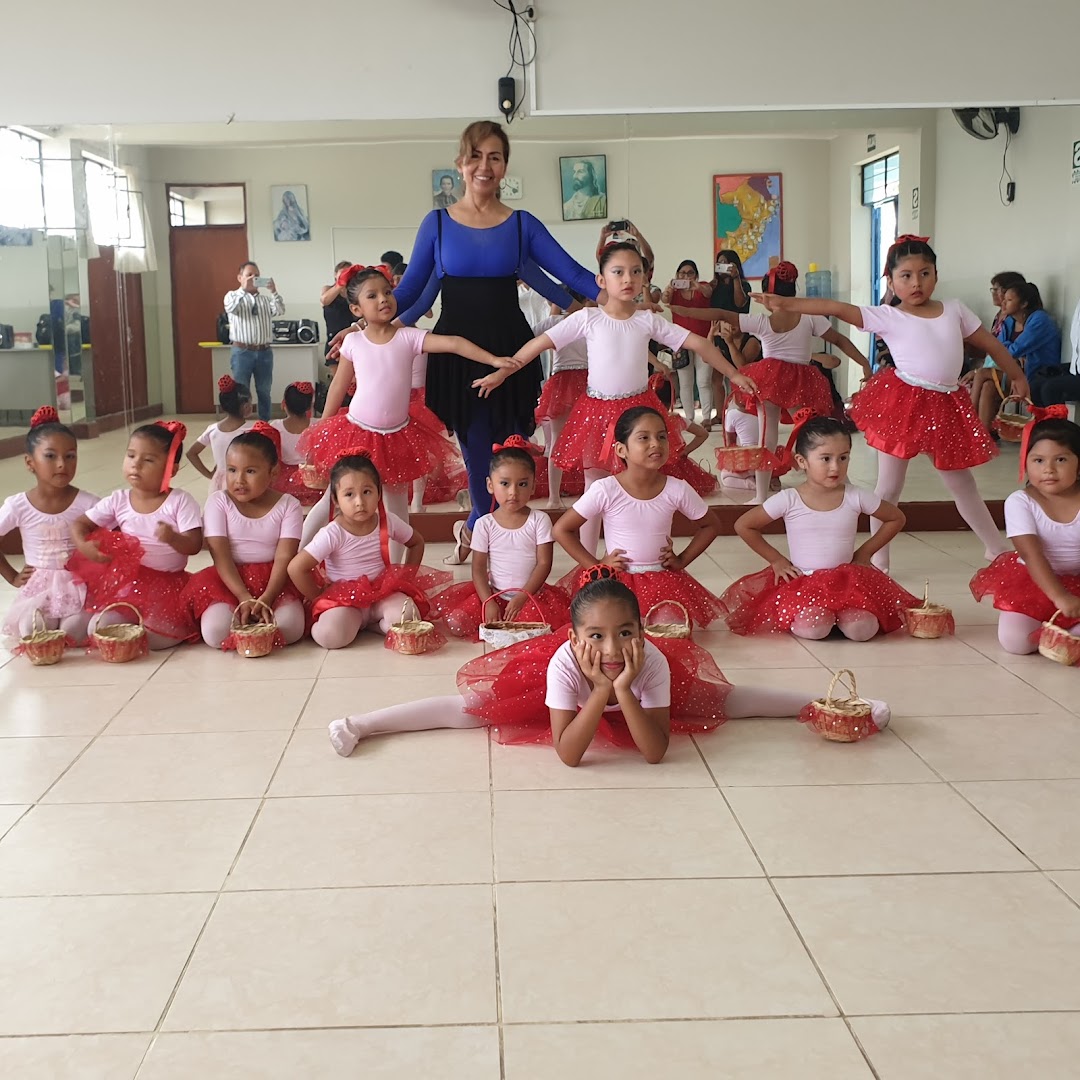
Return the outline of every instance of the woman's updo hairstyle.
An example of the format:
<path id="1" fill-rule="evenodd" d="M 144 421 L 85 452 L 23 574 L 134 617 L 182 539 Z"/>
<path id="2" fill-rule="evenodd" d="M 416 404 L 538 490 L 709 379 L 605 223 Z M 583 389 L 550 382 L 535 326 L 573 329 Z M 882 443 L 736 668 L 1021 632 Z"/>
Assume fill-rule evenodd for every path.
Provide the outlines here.
<path id="1" fill-rule="evenodd" d="M 616 573 L 610 566 L 600 564 L 583 571 L 580 576 L 578 589 L 571 601 L 570 608 L 571 622 L 575 629 L 581 627 L 585 622 L 587 610 L 595 603 L 605 600 L 611 600 L 624 604 L 632 615 L 632 621 L 641 626 L 641 615 L 639 603 L 634 593 L 616 577 Z"/>
<path id="2" fill-rule="evenodd" d="M 501 142 L 505 161 L 509 162 L 510 152 L 510 145 L 508 136 L 501 125 L 492 121 L 475 121 L 467 126 L 462 133 L 460 139 L 458 156 L 455 163 L 459 169 L 481 143 L 492 137 L 496 137 Z"/>

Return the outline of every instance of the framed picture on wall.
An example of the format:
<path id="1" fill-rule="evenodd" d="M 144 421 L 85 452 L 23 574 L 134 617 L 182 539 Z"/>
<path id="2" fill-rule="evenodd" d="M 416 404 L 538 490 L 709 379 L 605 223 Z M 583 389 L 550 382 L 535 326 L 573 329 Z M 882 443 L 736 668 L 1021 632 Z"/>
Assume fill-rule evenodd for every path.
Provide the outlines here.
<path id="1" fill-rule="evenodd" d="M 739 255 L 747 279 L 760 279 L 768 273 L 770 266 L 783 258 L 782 174 L 778 173 L 714 174 L 712 184 L 712 198 L 714 214 L 714 259 L 721 249 L 733 250 Z"/>
<path id="2" fill-rule="evenodd" d="M 310 241 L 311 237 L 308 210 L 307 186 L 302 184 L 271 186 L 271 211 L 273 215 L 273 234 L 276 242 Z"/>
<path id="3" fill-rule="evenodd" d="M 608 217 L 606 155 L 560 156 L 561 193 L 563 202 L 562 213 L 563 221 L 600 219 Z"/>
<path id="4" fill-rule="evenodd" d="M 432 170 L 432 201 L 434 209 L 446 209 L 455 204 L 463 196 L 463 188 L 461 178 L 456 168 L 442 168 Z"/>

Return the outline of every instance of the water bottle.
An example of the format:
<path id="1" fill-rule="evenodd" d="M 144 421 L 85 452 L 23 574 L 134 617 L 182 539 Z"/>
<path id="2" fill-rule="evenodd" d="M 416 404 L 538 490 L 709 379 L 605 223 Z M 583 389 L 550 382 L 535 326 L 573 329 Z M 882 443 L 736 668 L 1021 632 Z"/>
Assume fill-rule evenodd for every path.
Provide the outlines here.
<path id="1" fill-rule="evenodd" d="M 808 272 L 805 279 L 806 298 L 832 298 L 831 270 L 818 270 L 818 264 L 810 262 Z"/>

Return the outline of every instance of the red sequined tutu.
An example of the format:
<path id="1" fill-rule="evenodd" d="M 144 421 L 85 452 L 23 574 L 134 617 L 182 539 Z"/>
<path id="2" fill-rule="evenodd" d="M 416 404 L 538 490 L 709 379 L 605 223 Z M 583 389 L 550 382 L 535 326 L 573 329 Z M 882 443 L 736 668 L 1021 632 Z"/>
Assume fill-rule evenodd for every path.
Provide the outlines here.
<path id="1" fill-rule="evenodd" d="M 322 497 L 323 492 L 309 487 L 302 480 L 299 469 L 299 465 L 291 465 L 279 461 L 278 472 L 271 487 L 275 490 L 293 496 L 304 506 L 314 506 Z"/>
<path id="2" fill-rule="evenodd" d="M 738 388 L 734 389 L 735 400 L 746 411 L 756 411 L 758 400 L 769 402 L 788 410 L 808 407 L 817 415 L 829 415 L 834 411 L 829 380 L 812 364 L 799 364 L 773 358 L 766 358 L 742 367 L 739 373 L 753 379 L 758 388 L 758 394 L 754 398 Z"/>
<path id="3" fill-rule="evenodd" d="M 452 581 L 452 574 L 422 565 L 416 566 L 393 565 L 387 568 L 373 580 L 366 577 L 334 582 L 311 606 L 311 623 L 315 622 L 326 611 L 340 607 L 366 608 L 394 593 L 401 593 L 413 600 L 422 619 L 430 612 L 430 592 Z"/>
<path id="4" fill-rule="evenodd" d="M 677 446 L 679 441 L 678 429 L 653 390 L 648 389 L 642 393 L 619 399 L 602 399 L 586 395 L 577 400 L 552 451 L 553 463 L 565 470 L 598 468 L 614 473 L 621 471 L 624 463 L 614 455 L 613 431 L 615 423 L 625 411 L 640 406 L 650 407 L 667 419 L 668 436 L 671 445 Z"/>
<path id="5" fill-rule="evenodd" d="M 685 571 L 658 570 L 634 573 L 618 572 L 617 579 L 628 587 L 637 597 L 642 615 L 646 614 L 654 605 L 669 601 L 677 601 L 685 607 L 692 621 L 703 629 L 723 616 L 726 610 L 721 600 Z M 575 567 L 556 583 L 556 587 L 572 597 L 580 586 L 581 567 Z"/>
<path id="6" fill-rule="evenodd" d="M 718 478 L 688 456 L 684 449 L 680 450 L 682 435 L 686 428 L 686 421 L 673 413 L 671 419 L 679 430 L 679 442 L 672 446 L 672 455 L 662 469 L 665 474 L 687 482 L 701 497 L 715 494 L 719 487 Z"/>
<path id="7" fill-rule="evenodd" d="M 912 386 L 900 379 L 892 368 L 887 368 L 877 374 L 851 399 L 850 416 L 864 435 L 869 446 L 897 458 L 909 459 L 923 453 L 931 456 L 935 469 L 949 471 L 970 468 L 985 463 L 997 455 L 997 449 L 989 433 L 980 422 L 966 388 L 961 387 L 948 393 Z"/>
<path id="8" fill-rule="evenodd" d="M 460 491 L 468 489 L 468 476 L 458 447 L 449 437 L 444 426 L 435 413 L 426 406 L 424 387 L 411 390 L 409 411 L 411 422 L 422 426 L 439 438 L 443 444 L 428 475 L 422 502 L 426 505 L 453 502 Z"/>
<path id="9" fill-rule="evenodd" d="M 143 549 L 138 539 L 118 531 L 97 529 L 87 539 L 111 560 L 105 563 L 94 562 L 76 551 L 66 565 L 75 578 L 86 586 L 86 610 L 97 613 L 112 603 L 127 602 L 138 610 L 148 631 L 179 642 L 196 640 L 200 634 L 183 594 L 191 575 L 185 570 L 163 571 L 142 566 Z"/>
<path id="10" fill-rule="evenodd" d="M 835 616 L 846 609 L 866 610 L 877 618 L 882 633 L 890 633 L 901 628 L 904 608 L 920 606 L 921 601 L 896 583 L 887 575 L 874 567 L 848 563 L 831 569 L 821 570 L 776 584 L 772 567 L 738 579 L 723 594 L 721 601 L 728 614 L 726 620 L 731 632 L 742 635 L 789 632 L 795 619 L 811 607 L 823 608 Z"/>
<path id="11" fill-rule="evenodd" d="M 1053 602 L 1032 579 L 1029 570 L 1016 552 L 1001 554 L 987 567 L 979 569 L 972 578 L 969 587 L 977 602 L 989 595 L 993 597 L 993 606 L 996 610 L 1018 613 L 1041 622 L 1048 621 L 1057 609 Z M 1058 575 L 1063 587 L 1076 596 L 1080 596 L 1080 575 Z M 1073 628 L 1079 621 L 1060 614 L 1054 622 L 1066 629 Z"/>
<path id="12" fill-rule="evenodd" d="M 434 617 L 442 619 L 453 636 L 477 640 L 482 614 L 479 596 L 473 583 L 469 581 L 455 584 L 432 597 L 432 613 Z M 517 617 L 519 620 L 547 622 L 556 631 L 570 622 L 569 611 L 569 599 L 563 591 L 545 583 L 535 595 L 536 604 L 527 601 Z M 509 597 L 504 595 L 495 601 L 503 613 Z"/>
<path id="13" fill-rule="evenodd" d="M 544 382 L 534 419 L 539 423 L 567 415 L 578 401 L 587 395 L 587 368 L 557 371 Z"/>
<path id="14" fill-rule="evenodd" d="M 483 719 L 498 742 L 509 744 L 551 743 L 550 714 L 545 702 L 548 664 L 566 639 L 565 635 L 554 633 L 495 650 L 466 663 L 457 672 L 457 685 L 467 712 Z M 689 640 L 649 639 L 667 657 L 671 671 L 671 733 L 676 734 L 699 734 L 713 729 L 725 720 L 724 703 L 731 687 L 707 652 Z M 634 742 L 620 711 L 606 712 L 597 729 L 597 743 L 633 748 Z"/>
<path id="15" fill-rule="evenodd" d="M 413 480 L 430 474 L 439 462 L 454 451 L 448 440 L 427 428 L 410 421 L 398 431 L 387 434 L 372 431 L 352 422 L 348 413 L 339 413 L 335 416 L 313 423 L 301 434 L 296 450 L 309 463 L 328 474 L 345 450 L 362 449 L 370 456 L 378 471 L 384 485 L 394 486 L 407 484 Z"/>

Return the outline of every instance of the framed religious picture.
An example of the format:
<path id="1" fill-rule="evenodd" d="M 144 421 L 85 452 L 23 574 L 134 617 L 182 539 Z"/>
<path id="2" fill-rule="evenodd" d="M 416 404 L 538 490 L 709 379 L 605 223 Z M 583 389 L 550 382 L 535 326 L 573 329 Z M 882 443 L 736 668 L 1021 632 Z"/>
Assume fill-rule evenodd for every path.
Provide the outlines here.
<path id="1" fill-rule="evenodd" d="M 271 186 L 271 211 L 273 215 L 273 234 L 276 242 L 311 241 L 310 224 L 308 214 L 307 186 L 302 184 Z"/>
<path id="2" fill-rule="evenodd" d="M 778 173 L 714 174 L 712 184 L 712 198 L 714 214 L 714 257 L 722 250 L 734 250 L 741 259 L 745 276 L 749 279 L 759 279 L 768 274 L 770 267 L 783 258 L 782 174 Z"/>
<path id="3" fill-rule="evenodd" d="M 455 204 L 463 194 L 463 189 L 460 176 L 456 168 L 432 169 L 431 180 L 433 209 L 446 209 Z"/>
<path id="4" fill-rule="evenodd" d="M 608 218 L 606 155 L 583 155 L 579 156 L 564 156 L 559 159 L 561 180 L 562 216 L 564 221 L 601 219 Z"/>

